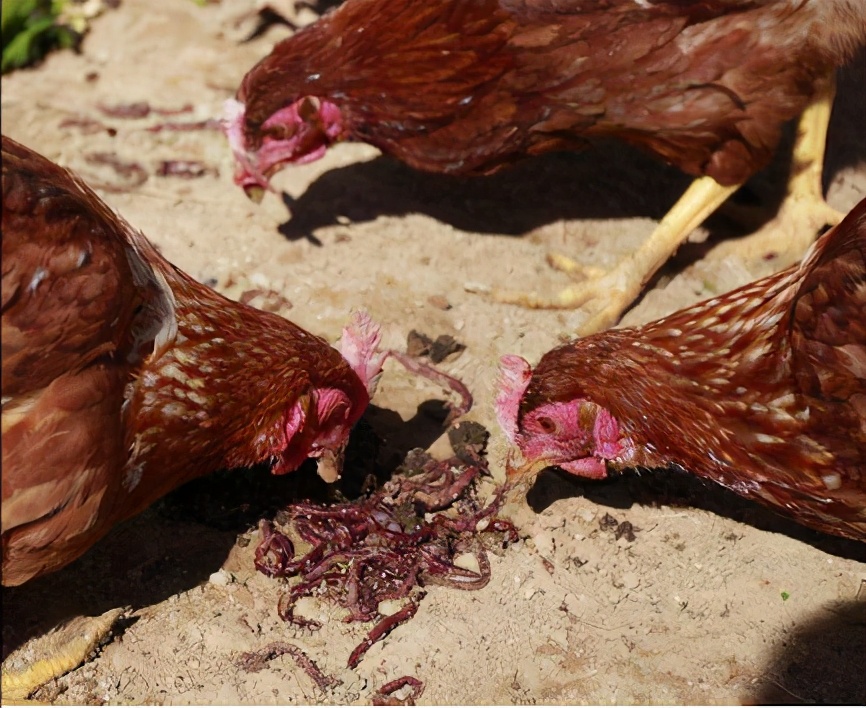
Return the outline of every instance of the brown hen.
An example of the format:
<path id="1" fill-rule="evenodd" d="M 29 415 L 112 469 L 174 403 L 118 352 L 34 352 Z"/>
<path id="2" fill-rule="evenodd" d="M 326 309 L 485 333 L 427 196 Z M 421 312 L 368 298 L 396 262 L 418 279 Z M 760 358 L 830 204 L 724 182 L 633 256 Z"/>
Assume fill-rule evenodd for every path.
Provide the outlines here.
<path id="1" fill-rule="evenodd" d="M 572 342 L 545 354 L 534 371 L 521 357 L 504 356 L 497 414 L 515 450 L 509 462 L 509 477 L 522 490 L 543 467 L 556 466 L 583 477 L 602 478 L 611 470 L 676 466 L 714 481 L 817 530 L 866 542 L 866 199 L 839 224 L 816 242 L 800 265 L 639 328 L 612 330 Z"/>
<path id="2" fill-rule="evenodd" d="M 702 0 L 349 0 L 314 24 L 280 43 L 245 76 L 235 101 L 228 103 L 225 126 L 239 166 L 235 180 L 249 190 L 260 190 L 283 164 L 315 161 L 334 141 L 365 141 L 421 170 L 454 174 L 487 174 L 528 155 L 576 148 L 596 138 L 616 137 L 647 150 L 698 179 L 662 221 L 644 246 L 608 273 L 567 289 L 554 299 L 499 293 L 499 298 L 539 307 L 573 307 L 597 297 L 605 301 L 600 311 L 581 327 L 584 334 L 612 325 L 678 245 L 741 184 L 770 161 L 785 122 L 804 112 L 784 219 L 774 238 L 791 240 L 783 226 L 793 221 L 803 243 L 791 250 L 798 258 L 826 222 L 836 223 L 839 216 L 822 201 L 821 184 L 823 149 L 832 98 L 832 73 L 866 38 L 866 13 L 860 0 Z M 586 275 L 591 271 L 560 257 L 551 262 Z"/>
<path id="3" fill-rule="evenodd" d="M 10 139 L 2 137 L 2 291 L 2 585 L 16 585 L 70 563 L 112 528 L 184 482 L 216 470 L 270 462 L 276 473 L 293 471 L 308 457 L 318 457 L 328 477 L 338 471 L 349 432 L 367 406 L 383 356 L 377 353 L 378 329 L 363 315 L 357 315 L 342 337 L 342 352 L 283 318 L 226 299 L 168 263 L 147 239 L 113 212 L 76 176 Z M 4 674 L 3 694 L 21 687 Z"/>

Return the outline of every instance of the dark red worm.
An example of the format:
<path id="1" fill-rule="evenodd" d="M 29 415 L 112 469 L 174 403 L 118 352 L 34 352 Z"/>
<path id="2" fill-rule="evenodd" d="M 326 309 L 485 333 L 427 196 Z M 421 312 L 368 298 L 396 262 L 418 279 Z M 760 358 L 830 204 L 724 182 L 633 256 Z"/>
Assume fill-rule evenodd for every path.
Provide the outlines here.
<path id="1" fill-rule="evenodd" d="M 452 390 L 460 396 L 462 403 L 458 406 L 452 406 L 449 414 L 445 421 L 446 426 L 470 410 L 473 403 L 473 398 L 469 390 L 459 379 L 450 376 L 429 365 L 424 364 L 405 353 L 395 350 L 389 350 L 388 355 L 396 360 L 410 372 L 428 379 Z"/>
<path id="2" fill-rule="evenodd" d="M 235 662 L 238 667 L 253 673 L 263 670 L 270 661 L 280 656 L 288 654 L 294 659 L 298 666 L 308 674 L 320 690 L 326 691 L 342 683 L 334 677 L 326 676 L 311 658 L 297 646 L 284 642 L 278 641 L 270 643 L 258 650 L 243 653 Z"/>
<path id="3" fill-rule="evenodd" d="M 169 121 L 150 126 L 145 129 L 148 132 L 160 132 L 164 131 L 189 132 L 207 130 L 222 130 L 222 126 L 220 121 L 216 119 L 208 119 L 206 120 L 187 122 L 177 122 Z"/>
<path id="4" fill-rule="evenodd" d="M 149 103 L 145 101 L 140 102 L 124 103 L 110 105 L 104 104 L 97 104 L 97 109 L 103 114 L 109 117 L 121 119 L 139 119 L 148 117 L 151 113 L 164 116 L 169 116 L 192 112 L 194 108 L 190 103 L 176 109 L 164 109 L 152 107 Z"/>
<path id="5" fill-rule="evenodd" d="M 404 676 L 385 684 L 373 695 L 372 700 L 373 705 L 380 706 L 415 705 L 418 698 L 422 695 L 424 688 L 424 684 L 416 678 L 411 676 Z M 407 686 L 411 686 L 412 691 L 403 699 L 396 698 L 393 694 Z"/>
<path id="6" fill-rule="evenodd" d="M 93 152 L 84 155 L 88 164 L 109 167 L 125 182 L 121 184 L 108 183 L 92 178 L 88 179 L 90 183 L 105 191 L 117 193 L 130 191 L 146 182 L 148 178 L 148 172 L 137 162 L 123 160 L 112 152 Z"/>
<path id="7" fill-rule="evenodd" d="M 272 524 L 265 520 L 261 520 L 259 524 L 261 539 L 256 549 L 254 559 L 255 567 L 261 572 L 271 577 L 284 575 L 294 556 L 294 547 L 290 540 L 282 534 L 275 531 Z"/>
<path id="8" fill-rule="evenodd" d="M 478 474 L 479 470 L 471 466 L 455 479 L 439 487 L 433 492 L 419 491 L 414 494 L 414 500 L 423 506 L 426 511 L 439 511 L 451 505 L 457 498 L 461 496 L 466 488 Z M 449 471 L 449 477 L 454 475 Z"/>
<path id="9" fill-rule="evenodd" d="M 95 119 L 82 116 L 73 116 L 63 119 L 57 126 L 61 128 L 76 128 L 85 134 L 93 134 L 105 131 L 110 135 L 116 134 L 116 130 Z"/>
<path id="10" fill-rule="evenodd" d="M 430 570 L 422 576 L 426 583 L 467 590 L 479 590 L 487 585 L 491 577 L 491 571 L 487 554 L 479 547 L 474 551 L 479 567 L 479 573 L 456 566 L 447 559 L 429 558 L 428 563 Z"/>
<path id="11" fill-rule="evenodd" d="M 348 668 L 355 668 L 358 664 L 363 656 L 376 641 L 383 638 L 397 626 L 410 619 L 415 615 L 419 607 L 418 603 L 414 601 L 410 601 L 405 606 L 395 613 L 385 617 L 377 624 L 370 631 L 367 636 L 351 653 L 347 663 Z"/>

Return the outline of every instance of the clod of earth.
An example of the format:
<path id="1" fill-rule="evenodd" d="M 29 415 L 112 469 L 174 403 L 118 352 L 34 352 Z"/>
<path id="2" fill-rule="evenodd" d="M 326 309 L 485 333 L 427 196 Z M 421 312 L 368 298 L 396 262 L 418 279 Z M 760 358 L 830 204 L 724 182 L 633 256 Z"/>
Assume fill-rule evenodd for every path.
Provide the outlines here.
<path id="1" fill-rule="evenodd" d="M 432 363 L 436 364 L 441 362 L 451 354 L 463 351 L 466 347 L 452 336 L 447 334 L 440 335 L 434 340 L 425 334 L 412 329 L 407 338 L 407 354 L 414 357 L 421 356 L 427 356 Z"/>

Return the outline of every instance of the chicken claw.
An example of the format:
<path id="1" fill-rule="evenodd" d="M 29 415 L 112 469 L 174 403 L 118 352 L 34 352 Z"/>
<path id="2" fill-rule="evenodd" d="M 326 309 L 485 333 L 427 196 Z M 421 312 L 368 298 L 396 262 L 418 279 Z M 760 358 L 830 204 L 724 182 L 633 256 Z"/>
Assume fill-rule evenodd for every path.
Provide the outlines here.
<path id="1" fill-rule="evenodd" d="M 4 703 L 26 701 L 33 692 L 48 681 L 58 678 L 86 662 L 93 652 L 110 638 L 114 624 L 132 608 L 126 607 L 113 609 L 97 617 L 77 617 L 65 625 L 37 640 L 35 649 L 28 651 L 29 658 L 13 654 L 2 663 L 2 692 Z M 37 658 L 30 658 L 35 651 Z"/>

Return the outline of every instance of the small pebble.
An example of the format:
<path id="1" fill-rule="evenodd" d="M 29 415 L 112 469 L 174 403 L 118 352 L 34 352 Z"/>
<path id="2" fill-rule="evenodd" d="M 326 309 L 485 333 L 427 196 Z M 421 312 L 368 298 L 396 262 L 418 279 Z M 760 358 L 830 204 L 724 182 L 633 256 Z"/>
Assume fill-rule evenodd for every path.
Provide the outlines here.
<path id="1" fill-rule="evenodd" d="M 209 583 L 222 587 L 228 586 L 233 580 L 232 574 L 221 568 L 209 576 Z"/>
<path id="2" fill-rule="evenodd" d="M 440 295 L 432 295 L 427 298 L 428 304 L 437 309 L 444 310 L 449 310 L 453 307 L 444 296 Z"/>
<path id="3" fill-rule="evenodd" d="M 385 616 L 390 616 L 401 610 L 405 604 L 399 600 L 393 599 L 387 599 L 379 602 L 377 609 L 380 615 Z"/>
<path id="4" fill-rule="evenodd" d="M 477 558 L 474 553 L 462 553 L 454 557 L 453 564 L 457 567 L 479 574 L 481 573 Z"/>

